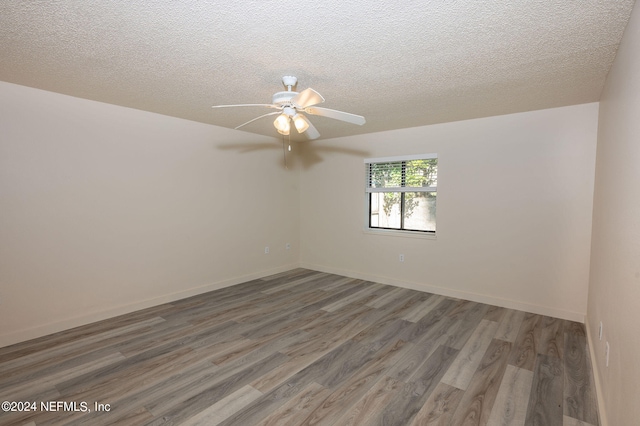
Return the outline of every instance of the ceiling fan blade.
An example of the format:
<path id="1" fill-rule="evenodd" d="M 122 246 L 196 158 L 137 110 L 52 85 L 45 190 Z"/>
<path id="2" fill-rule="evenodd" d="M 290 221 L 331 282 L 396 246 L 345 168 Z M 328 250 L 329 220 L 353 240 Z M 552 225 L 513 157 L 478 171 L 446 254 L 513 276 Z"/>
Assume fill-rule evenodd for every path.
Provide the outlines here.
<path id="1" fill-rule="evenodd" d="M 365 117 L 359 115 L 353 114 L 331 109 L 320 107 L 308 107 L 303 110 L 308 113 L 313 115 L 317 115 L 339 120 L 350 123 L 358 125 L 362 125 L 366 123 Z"/>
<path id="2" fill-rule="evenodd" d="M 269 104 L 237 104 L 233 105 L 216 105 L 211 107 L 214 108 L 219 108 L 238 107 L 249 107 L 256 106 L 274 108 L 281 108 L 277 105 Z"/>
<path id="3" fill-rule="evenodd" d="M 305 131 L 305 135 L 311 140 L 316 139 L 320 136 L 320 134 L 310 121 L 307 120 L 307 121 L 309 125 L 308 129 Z"/>
<path id="4" fill-rule="evenodd" d="M 300 92 L 296 96 L 290 100 L 296 107 L 300 108 L 304 108 L 324 102 L 325 99 L 317 92 L 314 89 L 308 88 Z"/>
<path id="5" fill-rule="evenodd" d="M 242 127 L 255 121 L 264 117 L 273 115 L 281 113 L 279 112 L 281 111 L 277 111 L 275 112 L 271 112 L 260 116 L 246 122 L 234 128 L 236 130 Z"/>

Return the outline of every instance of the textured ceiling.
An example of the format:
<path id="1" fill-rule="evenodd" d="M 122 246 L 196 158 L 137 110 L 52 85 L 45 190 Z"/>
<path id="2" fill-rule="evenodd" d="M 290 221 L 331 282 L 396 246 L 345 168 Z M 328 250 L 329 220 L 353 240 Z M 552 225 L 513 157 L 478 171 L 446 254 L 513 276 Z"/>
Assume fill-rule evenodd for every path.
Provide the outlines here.
<path id="1" fill-rule="evenodd" d="M 270 103 L 272 93 L 283 90 L 282 75 L 298 76 L 298 91 L 311 86 L 327 99 L 322 106 L 366 116 L 367 123 L 361 127 L 313 115 L 311 120 L 324 138 L 386 130 L 597 101 L 632 9 L 634 0 L 556 0 L 470 1 L 419 0 L 391 1 L 340 0 L 254 1 L 101 0 L 0 1 L 0 80 L 61 93 L 232 128 L 270 110 L 262 108 L 211 109 L 215 104 Z M 271 116 L 242 128 L 247 131 L 277 137 Z"/>

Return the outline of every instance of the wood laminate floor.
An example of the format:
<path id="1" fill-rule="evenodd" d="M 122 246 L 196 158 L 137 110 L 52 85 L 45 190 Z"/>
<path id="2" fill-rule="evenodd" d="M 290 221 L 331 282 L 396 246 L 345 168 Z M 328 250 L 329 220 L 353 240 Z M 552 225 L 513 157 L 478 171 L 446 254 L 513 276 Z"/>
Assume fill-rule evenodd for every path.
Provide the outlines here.
<path id="1" fill-rule="evenodd" d="M 31 411 L 0 412 L 0 424 L 111 425 L 394 425 L 493 425 L 598 426 L 598 413 L 585 332 L 583 324 L 303 269 L 296 270 L 256 280 L 0 349 L 0 401 L 36 402 Z"/>

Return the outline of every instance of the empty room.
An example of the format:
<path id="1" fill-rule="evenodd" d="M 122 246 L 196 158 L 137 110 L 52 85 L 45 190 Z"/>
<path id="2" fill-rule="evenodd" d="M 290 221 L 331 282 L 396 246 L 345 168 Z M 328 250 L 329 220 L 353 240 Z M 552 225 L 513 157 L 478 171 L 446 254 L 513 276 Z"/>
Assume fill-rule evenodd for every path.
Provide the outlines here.
<path id="1" fill-rule="evenodd" d="M 635 426 L 640 418 L 640 158 L 640 10 L 633 0 L 404 2 L 338 1 L 27 1 L 0 1 L 0 425 L 496 425 Z"/>

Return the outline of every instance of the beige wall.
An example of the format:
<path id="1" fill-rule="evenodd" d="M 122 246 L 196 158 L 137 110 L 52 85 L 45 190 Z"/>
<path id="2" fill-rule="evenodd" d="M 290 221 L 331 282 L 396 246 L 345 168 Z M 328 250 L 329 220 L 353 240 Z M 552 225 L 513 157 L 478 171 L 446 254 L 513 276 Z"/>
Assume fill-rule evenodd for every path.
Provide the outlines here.
<path id="1" fill-rule="evenodd" d="M 284 169 L 279 140 L 76 98 L 0 82 L 0 346 L 152 305 L 294 267 L 298 265 L 298 171 Z M 270 246 L 270 254 L 264 255 L 264 246 Z M 293 249 L 285 251 L 287 241 Z"/>
<path id="2" fill-rule="evenodd" d="M 275 139 L 56 94 L 0 82 L 0 215 L 0 346 L 300 265 L 489 303 L 582 321 L 586 308 L 596 130 L 598 104 L 590 104 L 301 144 L 302 157 L 289 157 L 289 171 L 282 166 L 281 147 Z M 438 152 L 439 156 L 438 236 L 434 239 L 364 233 L 364 157 Z M 398 262 L 399 253 L 405 254 L 405 263 Z M 283 249 L 286 242 L 292 243 L 292 251 Z"/>
<path id="3" fill-rule="evenodd" d="M 612 69 L 609 74 L 602 96 L 600 107 L 595 192 L 591 274 L 588 309 L 588 329 L 603 402 L 600 406 L 606 414 L 603 423 L 611 425 L 638 425 L 640 420 L 640 280 L 640 10 L 637 4 L 633 11 Z M 605 344 L 608 340 L 610 347 L 610 359 L 608 368 L 605 361 Z M 603 322 L 603 339 L 598 339 L 599 321 Z"/>
<path id="4" fill-rule="evenodd" d="M 306 145 L 306 168 L 301 175 L 301 262 L 302 266 L 514 308 L 581 321 L 586 313 L 598 104 L 575 106 L 320 141 Z M 437 239 L 365 233 L 364 158 L 415 154 L 436 152 L 439 157 L 439 189 L 437 203 Z M 398 254 L 405 254 L 405 262 L 399 263 Z"/>

